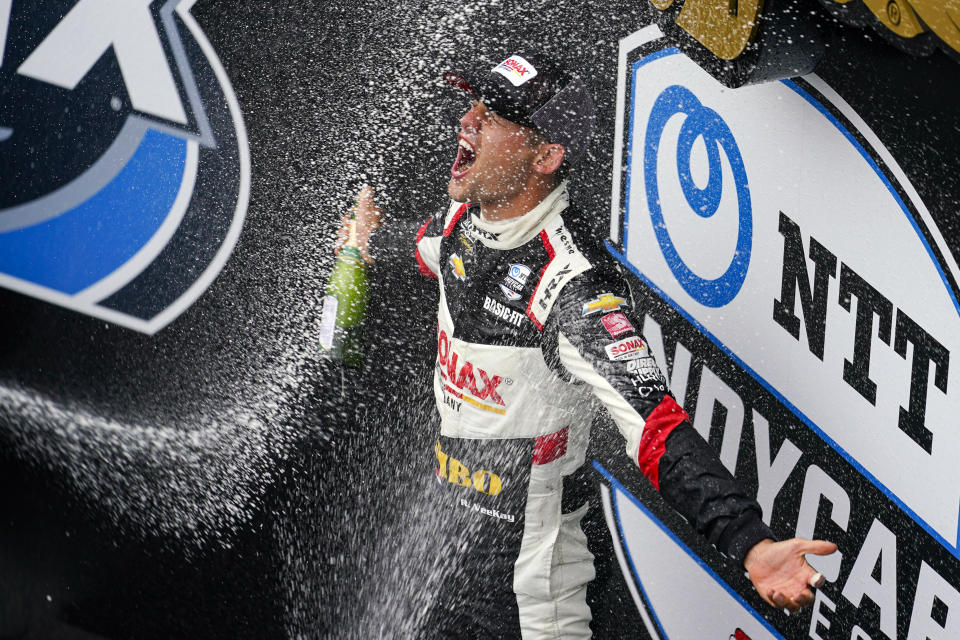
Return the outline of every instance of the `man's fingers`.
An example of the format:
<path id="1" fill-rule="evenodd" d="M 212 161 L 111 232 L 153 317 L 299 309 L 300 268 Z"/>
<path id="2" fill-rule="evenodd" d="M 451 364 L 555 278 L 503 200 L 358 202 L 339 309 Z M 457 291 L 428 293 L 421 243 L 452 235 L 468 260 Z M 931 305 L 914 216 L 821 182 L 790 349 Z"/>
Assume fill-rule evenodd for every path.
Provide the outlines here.
<path id="1" fill-rule="evenodd" d="M 810 590 L 806 589 L 795 597 L 789 597 L 783 593 L 775 592 L 770 595 L 769 602 L 777 608 L 785 609 L 791 612 L 796 612 L 809 605 L 813 602 L 813 595 Z"/>
<path id="2" fill-rule="evenodd" d="M 812 574 L 808 580 L 809 587 L 817 588 L 821 587 L 825 581 L 825 577 L 821 572 L 816 572 Z"/>
<path id="3" fill-rule="evenodd" d="M 768 601 L 774 606 L 778 608 L 786 608 L 790 600 L 781 593 L 774 590 L 771 590 L 768 595 Z"/>
<path id="4" fill-rule="evenodd" d="M 814 599 L 814 595 L 810 588 L 803 587 L 799 592 L 793 587 L 783 591 L 776 589 L 768 590 L 765 600 L 774 607 L 784 609 L 795 612 L 810 605 Z"/>
<path id="5" fill-rule="evenodd" d="M 374 192 L 373 188 L 369 186 L 364 186 L 359 192 L 357 196 L 357 201 L 358 209 L 362 209 L 367 212 L 371 212 L 377 208 L 374 201 Z"/>
<path id="6" fill-rule="evenodd" d="M 771 592 L 766 595 L 764 599 L 772 606 L 776 608 L 780 608 L 776 600 L 775 593 Z"/>
<path id="7" fill-rule="evenodd" d="M 374 192 L 373 188 L 369 186 L 366 186 L 360 190 L 357 197 L 359 203 L 370 207 L 374 207 Z"/>
<path id="8" fill-rule="evenodd" d="M 813 601 L 814 597 L 812 592 L 808 589 L 804 589 L 795 600 L 795 603 L 798 608 L 802 608 L 810 605 Z"/>
<path id="9" fill-rule="evenodd" d="M 837 550 L 837 545 L 832 542 L 821 540 L 803 540 L 799 546 L 799 550 L 804 554 L 825 555 L 831 554 Z"/>
<path id="10" fill-rule="evenodd" d="M 358 192 L 355 209 L 358 225 L 358 229 L 361 234 L 367 233 L 380 225 L 381 212 L 374 201 L 374 190 L 371 186 L 366 186 Z"/>

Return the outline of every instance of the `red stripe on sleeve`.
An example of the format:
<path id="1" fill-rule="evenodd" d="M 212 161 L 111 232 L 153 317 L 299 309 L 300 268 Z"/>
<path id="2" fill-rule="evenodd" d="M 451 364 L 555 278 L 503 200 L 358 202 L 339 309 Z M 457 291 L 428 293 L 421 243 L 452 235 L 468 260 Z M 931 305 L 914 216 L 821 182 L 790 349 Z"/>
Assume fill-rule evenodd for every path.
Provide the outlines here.
<path id="1" fill-rule="evenodd" d="M 542 465 L 553 461 L 565 455 L 568 441 L 569 427 L 564 428 L 551 434 L 537 437 L 535 441 L 532 464 L 536 465 Z"/>
<path id="2" fill-rule="evenodd" d="M 666 394 L 662 401 L 655 407 L 646 420 L 640 443 L 637 462 L 640 469 L 659 492 L 659 462 L 665 450 L 665 441 L 674 428 L 685 420 L 689 420 L 689 416 L 682 407 L 678 405 L 672 396 Z"/>
<path id="3" fill-rule="evenodd" d="M 415 256 L 418 264 L 419 272 L 423 275 L 429 278 L 437 279 L 438 275 L 433 272 L 421 257 L 419 250 L 419 244 L 425 233 L 428 226 L 433 219 L 433 217 L 431 217 L 422 225 L 417 234 L 415 244 Z"/>
<path id="4" fill-rule="evenodd" d="M 448 224 L 443 231 L 443 236 L 448 237 L 451 233 L 454 227 L 467 209 L 468 207 L 468 203 L 463 203 L 458 209 L 451 220 Z"/>
<path id="5" fill-rule="evenodd" d="M 528 305 L 526 310 L 526 314 L 531 320 L 537 329 L 543 331 L 543 326 L 538 320 L 532 312 L 532 305 L 543 278 L 545 272 L 555 257 L 555 252 L 551 244 L 546 230 L 544 229 L 539 234 L 545 249 L 548 255 L 548 260 L 542 269 L 536 286 L 529 300 Z"/>

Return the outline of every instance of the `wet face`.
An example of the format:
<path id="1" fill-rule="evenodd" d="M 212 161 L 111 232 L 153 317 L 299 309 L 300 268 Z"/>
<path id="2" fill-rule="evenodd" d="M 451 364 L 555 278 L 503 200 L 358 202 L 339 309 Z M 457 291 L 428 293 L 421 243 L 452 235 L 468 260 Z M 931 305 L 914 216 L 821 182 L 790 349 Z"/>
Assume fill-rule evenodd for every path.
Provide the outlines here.
<path id="1" fill-rule="evenodd" d="M 534 171 L 533 166 L 538 151 L 531 142 L 535 134 L 529 129 L 498 116 L 487 108 L 482 102 L 474 101 L 473 105 L 461 119 L 458 140 L 458 153 L 452 167 L 448 191 L 451 198 L 459 202 L 491 203 L 510 200 L 524 190 Z"/>

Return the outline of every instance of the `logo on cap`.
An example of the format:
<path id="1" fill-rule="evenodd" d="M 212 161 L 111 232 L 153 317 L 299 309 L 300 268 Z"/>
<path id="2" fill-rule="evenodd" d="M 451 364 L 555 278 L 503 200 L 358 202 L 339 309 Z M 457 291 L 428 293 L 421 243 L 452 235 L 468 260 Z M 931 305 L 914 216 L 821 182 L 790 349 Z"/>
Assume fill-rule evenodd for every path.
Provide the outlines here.
<path id="1" fill-rule="evenodd" d="M 518 55 L 513 55 L 495 67 L 492 71 L 499 73 L 505 77 L 515 86 L 520 86 L 538 75 L 538 71 L 534 66 L 522 57 Z"/>

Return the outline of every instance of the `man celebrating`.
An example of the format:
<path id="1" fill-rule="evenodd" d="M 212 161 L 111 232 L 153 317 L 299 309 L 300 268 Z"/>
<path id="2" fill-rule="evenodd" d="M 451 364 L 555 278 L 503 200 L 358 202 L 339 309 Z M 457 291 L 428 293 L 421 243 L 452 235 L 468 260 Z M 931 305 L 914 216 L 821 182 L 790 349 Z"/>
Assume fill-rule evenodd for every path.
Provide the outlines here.
<path id="1" fill-rule="evenodd" d="M 594 103 L 582 81 L 536 53 L 520 51 L 491 69 L 445 74 L 445 81 L 472 96 L 472 106 L 461 119 L 457 153 L 448 187 L 452 203 L 445 215 L 429 219 L 417 233 L 415 255 L 421 274 L 439 280 L 438 344 L 434 383 L 441 428 L 434 447 L 441 516 L 455 552 L 443 567 L 445 589 L 431 622 L 460 637 L 586 638 L 590 633 L 586 588 L 595 573 L 580 522 L 588 507 L 582 493 L 588 469 L 585 458 L 592 418 L 600 402 L 609 412 L 626 442 L 626 453 L 666 500 L 718 549 L 746 569 L 758 593 L 771 605 L 796 610 L 812 601 L 811 588 L 823 580 L 804 560 L 804 553 L 829 554 L 837 548 L 830 542 L 795 539 L 775 543 L 755 501 L 747 495 L 692 426 L 685 411 L 676 403 L 641 334 L 627 284 L 610 257 L 576 240 L 576 230 L 567 227 L 569 204 L 564 176 L 584 154 L 593 130 Z M 357 215 L 362 245 L 380 219 L 369 189 L 361 192 Z"/>

